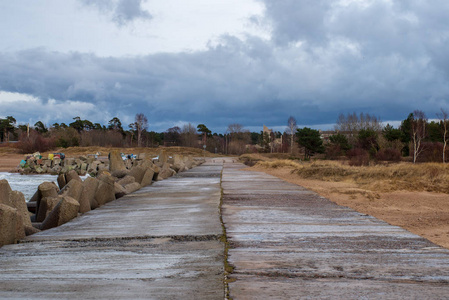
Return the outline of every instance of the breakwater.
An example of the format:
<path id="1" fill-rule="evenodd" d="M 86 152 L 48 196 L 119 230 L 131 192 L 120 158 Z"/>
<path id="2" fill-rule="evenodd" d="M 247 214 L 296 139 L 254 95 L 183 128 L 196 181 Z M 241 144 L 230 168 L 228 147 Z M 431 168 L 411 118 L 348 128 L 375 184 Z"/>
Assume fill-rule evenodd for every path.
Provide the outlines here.
<path id="1" fill-rule="evenodd" d="M 7 180 L 12 190 L 22 192 L 24 196 L 26 201 L 29 201 L 36 191 L 39 185 L 44 182 L 52 182 L 57 183 L 57 175 L 45 174 L 22 175 L 18 173 L 14 173 L 0 172 L 0 180 L 4 179 Z M 84 181 L 89 175 L 80 176 Z"/>
<path id="2" fill-rule="evenodd" d="M 83 155 L 73 158 L 66 158 L 63 154 L 59 155 L 50 154 L 48 157 L 43 157 L 38 152 L 30 155 L 26 155 L 19 165 L 18 170 L 20 174 L 48 174 L 57 175 L 63 173 L 67 173 L 68 171 L 75 170 L 80 175 L 84 175 L 88 174 L 92 176 L 96 176 L 98 172 L 109 169 L 109 159 L 99 159 L 97 155 Z M 127 163 L 132 165 L 133 160 L 131 159 Z"/>
<path id="3" fill-rule="evenodd" d="M 78 173 L 79 169 L 71 169 L 58 175 L 57 182 L 45 182 L 40 184 L 31 198 L 27 203 L 23 194 L 12 189 L 7 180 L 0 180 L 0 246 L 17 242 L 27 236 L 37 232 L 59 226 L 87 212 L 126 195 L 134 192 L 147 185 L 151 185 L 153 181 L 159 181 L 203 163 L 204 159 L 194 159 L 189 156 L 174 155 L 170 158 L 163 150 L 156 159 L 142 155 L 124 162 L 119 152 L 115 151 L 110 153 L 108 163 L 108 169 L 97 169 L 96 177 L 88 177 L 83 182 Z"/>

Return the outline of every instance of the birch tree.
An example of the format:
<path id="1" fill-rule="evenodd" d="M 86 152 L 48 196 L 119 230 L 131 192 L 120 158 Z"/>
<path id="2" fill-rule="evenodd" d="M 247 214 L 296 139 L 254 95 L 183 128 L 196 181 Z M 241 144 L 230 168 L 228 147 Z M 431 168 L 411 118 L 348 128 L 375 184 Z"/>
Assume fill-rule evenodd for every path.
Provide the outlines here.
<path id="1" fill-rule="evenodd" d="M 442 108 L 439 110 L 442 112 L 438 113 L 437 114 L 438 119 L 439 117 L 442 126 L 443 144 L 442 159 L 444 164 L 446 162 L 445 153 L 446 148 L 447 144 L 448 130 L 448 112 Z"/>
<path id="2" fill-rule="evenodd" d="M 290 116 L 288 120 L 288 124 L 287 131 L 290 135 L 291 140 L 290 143 L 290 152 L 292 155 L 293 150 L 294 140 L 297 128 L 297 123 L 296 119 L 292 116 Z"/>
<path id="3" fill-rule="evenodd" d="M 148 120 L 146 116 L 144 114 L 140 113 L 141 114 L 136 114 L 135 118 L 135 122 L 132 124 L 134 128 L 133 128 L 136 132 L 137 133 L 137 137 L 138 147 L 141 147 L 142 145 L 142 132 L 144 132 L 148 127 Z"/>
<path id="4" fill-rule="evenodd" d="M 426 128 L 427 122 L 427 118 L 424 112 L 420 110 L 416 110 L 413 112 L 413 116 L 411 124 L 411 138 L 413 145 L 413 163 L 416 163 L 417 159 L 419 155 L 423 150 L 423 146 L 422 144 L 427 132 Z"/>

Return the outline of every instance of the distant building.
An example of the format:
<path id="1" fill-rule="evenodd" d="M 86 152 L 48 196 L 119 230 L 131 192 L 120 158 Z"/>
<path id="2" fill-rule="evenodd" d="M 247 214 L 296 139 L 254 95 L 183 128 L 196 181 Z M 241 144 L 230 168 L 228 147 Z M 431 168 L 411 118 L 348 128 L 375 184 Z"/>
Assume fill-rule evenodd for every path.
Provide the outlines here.
<path id="1" fill-rule="evenodd" d="M 319 130 L 320 136 L 323 141 L 324 145 L 325 144 L 330 142 L 329 137 L 333 135 L 339 134 L 343 135 L 349 140 L 353 137 L 353 133 L 349 131 L 334 131 L 336 130 L 329 131 L 325 131 Z"/>
<path id="2" fill-rule="evenodd" d="M 337 133 L 336 131 L 325 131 L 319 130 L 320 136 L 323 141 L 324 145 L 325 144 L 329 142 L 329 137 Z"/>
<path id="3" fill-rule="evenodd" d="M 267 133 L 268 135 L 272 135 L 270 134 L 274 131 L 271 129 L 270 129 L 264 125 L 263 126 L 263 133 Z"/>
<path id="4" fill-rule="evenodd" d="M 280 138 L 276 138 L 273 130 L 268 128 L 267 126 L 263 125 L 263 135 L 267 134 L 270 140 L 269 144 L 268 144 L 271 153 L 274 152 L 278 151 L 278 150 L 282 145 L 282 134 Z"/>

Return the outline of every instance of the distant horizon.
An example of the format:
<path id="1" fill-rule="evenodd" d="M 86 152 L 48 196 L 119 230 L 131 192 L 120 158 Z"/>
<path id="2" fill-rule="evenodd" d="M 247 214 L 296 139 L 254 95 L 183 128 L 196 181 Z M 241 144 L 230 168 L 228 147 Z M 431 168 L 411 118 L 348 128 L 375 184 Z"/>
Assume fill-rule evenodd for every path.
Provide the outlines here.
<path id="1" fill-rule="evenodd" d="M 287 119 L 285 126 L 270 126 L 264 123 L 259 126 L 246 126 L 242 124 L 244 130 L 247 130 L 251 132 L 261 132 L 264 125 L 273 130 L 282 133 L 286 131 L 287 125 Z M 316 130 L 329 131 L 334 131 L 336 123 L 332 124 L 316 124 L 312 125 L 302 124 L 298 124 L 297 127 L 300 128 L 308 127 Z M 150 122 L 147 131 L 154 131 L 160 133 L 165 132 L 169 129 L 177 126 L 182 129 L 182 125 L 187 125 L 188 123 L 177 124 L 162 130 L 156 130 L 151 128 L 151 124 Z M 399 121 L 382 121 L 382 126 L 389 124 L 395 128 L 399 128 L 403 120 Z M 201 122 L 197 123 L 190 123 L 196 127 L 200 124 L 203 124 L 210 129 L 213 133 L 222 134 L 226 133 L 227 127 L 222 131 L 217 131 L 210 127 L 204 123 Z M 72 119 L 66 122 L 51 122 L 47 124 L 43 122 L 46 127 L 49 128 L 55 123 L 62 124 L 60 123 L 65 123 L 67 126 L 75 120 Z M 35 126 L 33 125 L 40 120 L 38 120 L 32 123 L 26 122 L 21 122 L 17 121 L 16 126 L 21 125 L 25 125 L 29 124 L 31 128 Z M 128 124 L 122 124 L 123 130 L 129 130 Z M 104 123 L 96 122 L 89 120 L 93 123 L 99 123 L 103 126 L 108 126 L 108 122 Z M 429 119 L 429 122 L 438 120 L 436 119 Z M 0 116 L 0 119 L 7 117 Z M 81 116 L 80 119 L 84 120 Z"/>

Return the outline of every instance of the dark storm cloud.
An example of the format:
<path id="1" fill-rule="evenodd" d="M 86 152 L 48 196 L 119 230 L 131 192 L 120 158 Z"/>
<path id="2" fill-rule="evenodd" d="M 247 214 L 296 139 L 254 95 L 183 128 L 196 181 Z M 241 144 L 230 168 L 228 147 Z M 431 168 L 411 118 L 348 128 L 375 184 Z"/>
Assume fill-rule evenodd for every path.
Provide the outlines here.
<path id="1" fill-rule="evenodd" d="M 111 20 L 119 26 L 123 26 L 135 20 L 139 19 L 148 20 L 152 19 L 152 15 L 148 12 L 142 9 L 142 2 L 145 0 L 100 0 L 96 1 L 84 0 L 78 0 L 85 5 L 97 8 L 100 12 L 111 16 Z"/>
<path id="2" fill-rule="evenodd" d="M 230 123 L 239 122 L 245 124 L 260 123 L 253 117 L 291 108 L 289 104 L 295 97 L 295 92 L 283 88 L 290 80 L 284 77 L 292 73 L 289 66 L 282 67 L 271 47 L 260 40 L 255 38 L 246 42 L 230 37 L 225 37 L 220 45 L 202 52 L 174 54 L 160 54 L 130 58 L 100 58 L 93 55 L 76 53 L 66 54 L 49 52 L 41 49 L 24 51 L 13 54 L 0 54 L 0 64 L 5 67 L 0 76 L 0 88 L 4 91 L 30 94 L 43 100 L 60 99 L 94 103 L 98 109 L 98 113 L 106 113 L 111 116 L 116 112 L 133 116 L 136 112 L 144 112 L 157 122 L 164 122 L 178 120 L 207 123 L 215 123 L 215 127 L 225 127 Z M 294 106 L 302 106 L 301 102 L 297 101 Z"/>
<path id="3" fill-rule="evenodd" d="M 339 63 L 332 67 L 336 60 L 341 61 L 350 60 L 346 52 L 336 55 L 334 51 L 322 55 L 319 65 L 315 55 L 288 48 L 277 48 L 262 40 L 253 38 L 244 42 L 233 37 L 224 37 L 219 45 L 198 53 L 160 54 L 129 58 L 101 58 L 94 55 L 77 53 L 65 54 L 49 52 L 39 49 L 0 55 L 0 62 L 6 72 L 0 73 L 0 88 L 5 91 L 31 94 L 43 100 L 54 99 L 78 101 L 82 103 L 92 103 L 97 108 L 91 115 L 122 116 L 127 115 L 130 120 L 135 113 L 144 112 L 152 122 L 167 124 L 181 120 L 207 124 L 222 131 L 228 124 L 238 122 L 250 127 L 265 123 L 274 126 L 283 125 L 288 115 L 295 115 L 302 124 L 333 123 L 339 112 L 346 112 L 361 108 L 383 116 L 389 112 L 388 105 L 393 98 L 404 113 L 413 108 L 408 105 L 414 99 L 418 99 L 430 92 L 427 88 L 420 92 L 406 90 L 412 82 L 405 82 L 403 88 L 390 89 L 389 82 L 397 79 L 394 74 L 387 77 L 380 71 L 371 77 L 361 76 L 367 72 L 372 73 L 382 62 L 368 63 L 356 73 L 342 68 Z M 426 72 L 425 67 L 413 64 L 407 72 L 407 80 L 420 79 L 423 75 L 433 78 L 432 73 Z M 390 67 L 398 62 L 388 61 L 383 64 Z"/>
<path id="4" fill-rule="evenodd" d="M 334 123 L 339 113 L 363 112 L 373 114 L 385 120 L 402 120 L 414 109 L 423 109 L 431 119 L 442 108 L 449 109 L 449 58 L 446 50 L 449 45 L 449 20 L 443 17 L 449 14 L 449 5 L 444 1 L 428 3 L 423 1 L 378 1 L 350 2 L 344 6 L 335 1 L 309 1 L 265 0 L 266 8 L 265 19 L 257 19 L 258 23 L 269 22 L 272 27 L 272 40 L 249 36 L 244 40 L 231 36 L 225 36 L 204 51 L 127 57 L 103 58 L 93 54 L 49 52 L 43 49 L 35 49 L 14 53 L 0 53 L 0 90 L 30 94 L 44 101 L 72 101 L 69 119 L 76 115 L 76 104 L 83 107 L 82 114 L 92 110 L 91 116 L 104 116 L 101 123 L 114 116 L 126 119 L 128 125 L 136 113 L 145 113 L 153 126 L 152 130 L 165 130 L 181 121 L 205 124 L 214 130 L 223 132 L 229 123 L 240 123 L 246 126 L 284 126 L 290 115 L 296 116 L 299 124 L 310 125 Z M 103 1 L 96 5 L 109 5 L 112 1 Z M 47 115 L 56 114 L 49 105 Z"/>
<path id="5" fill-rule="evenodd" d="M 311 43 L 319 42 L 320 43 L 326 40 L 326 26 L 325 21 L 328 16 L 331 4 L 336 1 L 316 0 L 266 0 L 261 2 L 265 3 L 267 16 L 273 24 L 273 39 L 278 43 L 284 45 L 292 41 L 305 40 Z"/>
<path id="6" fill-rule="evenodd" d="M 413 107 L 437 111 L 436 104 L 447 108 L 449 59 L 446 51 L 449 41 L 449 3 L 445 1 L 345 1 L 346 3 L 334 1 L 261 0 L 266 6 L 266 16 L 272 25 L 273 36 L 272 41 L 279 47 L 290 47 L 295 44 L 299 44 L 304 52 L 324 67 L 321 74 L 333 73 L 331 81 L 324 81 L 321 89 L 315 91 L 315 96 L 330 103 L 338 100 L 344 102 L 341 109 L 350 109 L 351 105 L 357 110 L 371 110 L 385 115 L 384 119 L 389 118 L 399 118 L 399 112 L 395 113 L 388 108 L 393 102 L 396 108 L 409 109 Z"/>

